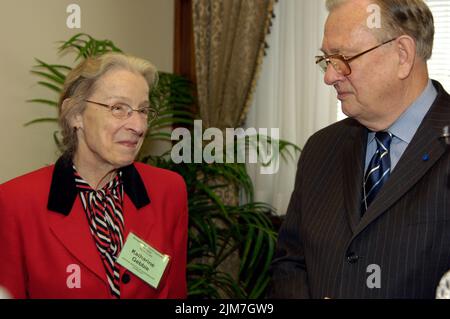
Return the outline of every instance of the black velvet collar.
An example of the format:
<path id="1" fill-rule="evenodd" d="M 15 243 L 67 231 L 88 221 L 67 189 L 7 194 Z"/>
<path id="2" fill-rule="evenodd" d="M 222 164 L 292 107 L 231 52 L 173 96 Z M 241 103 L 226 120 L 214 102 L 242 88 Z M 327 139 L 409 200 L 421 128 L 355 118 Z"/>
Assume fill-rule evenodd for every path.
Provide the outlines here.
<path id="1" fill-rule="evenodd" d="M 77 195 L 78 195 L 74 178 L 72 165 L 72 161 L 64 157 L 60 157 L 55 164 L 49 196 L 47 208 L 49 210 L 57 212 L 67 216 L 70 212 Z M 130 198 L 136 208 L 140 209 L 150 203 L 150 200 L 143 182 L 138 172 L 133 164 L 122 168 L 121 167 L 124 191 Z"/>

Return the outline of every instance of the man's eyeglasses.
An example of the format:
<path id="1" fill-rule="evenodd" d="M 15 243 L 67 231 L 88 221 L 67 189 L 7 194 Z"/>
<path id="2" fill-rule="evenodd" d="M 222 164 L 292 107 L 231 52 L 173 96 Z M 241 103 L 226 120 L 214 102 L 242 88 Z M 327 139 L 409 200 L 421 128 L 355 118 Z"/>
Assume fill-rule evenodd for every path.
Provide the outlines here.
<path id="1" fill-rule="evenodd" d="M 389 40 L 356 55 L 351 57 L 347 57 L 340 54 L 327 55 L 321 56 L 316 56 L 316 64 L 326 73 L 329 63 L 333 66 L 337 73 L 342 74 L 340 75 L 346 76 L 350 75 L 352 72 L 349 62 L 384 45 L 398 39 L 396 38 L 393 39 Z"/>
<path id="2" fill-rule="evenodd" d="M 157 112 L 155 108 L 149 107 L 141 107 L 137 109 L 133 109 L 130 105 L 123 103 L 118 103 L 111 105 L 106 104 L 93 101 L 89 100 L 85 100 L 85 102 L 91 103 L 102 106 L 109 109 L 114 117 L 121 119 L 125 119 L 130 118 L 133 112 L 139 112 L 137 113 L 146 119 L 153 121 L 157 116 Z"/>

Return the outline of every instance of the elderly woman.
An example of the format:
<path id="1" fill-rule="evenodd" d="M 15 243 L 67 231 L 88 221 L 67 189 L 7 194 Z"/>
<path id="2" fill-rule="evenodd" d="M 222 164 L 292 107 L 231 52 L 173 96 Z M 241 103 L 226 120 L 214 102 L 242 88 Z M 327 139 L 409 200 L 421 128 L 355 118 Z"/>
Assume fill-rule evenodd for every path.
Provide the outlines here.
<path id="1" fill-rule="evenodd" d="M 59 103 L 59 117 L 65 151 L 55 164 L 14 179 L 0 186 L 0 284 L 15 298 L 185 298 L 187 293 L 186 282 L 187 216 L 187 195 L 183 179 L 173 172 L 134 162 L 155 112 L 149 102 L 149 90 L 155 83 L 157 76 L 155 69 L 148 61 L 117 53 L 109 53 L 98 57 L 87 59 L 68 74 Z"/>

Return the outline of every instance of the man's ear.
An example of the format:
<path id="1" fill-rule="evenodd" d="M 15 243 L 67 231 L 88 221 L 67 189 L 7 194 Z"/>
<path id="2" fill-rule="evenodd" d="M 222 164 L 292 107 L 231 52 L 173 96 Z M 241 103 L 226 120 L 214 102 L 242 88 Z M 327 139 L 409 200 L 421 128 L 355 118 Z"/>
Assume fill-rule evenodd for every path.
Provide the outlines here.
<path id="1" fill-rule="evenodd" d="M 416 56 L 416 44 L 415 40 L 411 37 L 407 35 L 402 35 L 396 40 L 398 51 L 399 56 L 399 60 L 398 77 L 403 80 L 409 76 L 413 68 L 415 62 Z"/>
<path id="2" fill-rule="evenodd" d="M 76 130 L 81 129 L 83 129 L 83 124 L 82 115 L 80 114 L 75 114 L 77 115 L 72 116 L 69 120 L 70 125 Z M 61 107 L 62 109 L 62 113 L 65 113 L 69 107 L 74 107 L 70 104 L 74 103 L 74 100 L 70 98 L 68 98 L 64 100 Z"/>

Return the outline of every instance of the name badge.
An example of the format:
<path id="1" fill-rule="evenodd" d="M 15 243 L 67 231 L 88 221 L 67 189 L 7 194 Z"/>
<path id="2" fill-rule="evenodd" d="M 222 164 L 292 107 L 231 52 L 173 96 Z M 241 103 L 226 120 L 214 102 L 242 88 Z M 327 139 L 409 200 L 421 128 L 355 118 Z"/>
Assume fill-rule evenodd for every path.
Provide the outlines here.
<path id="1" fill-rule="evenodd" d="M 119 256 L 117 262 L 138 277 L 156 289 L 158 286 L 162 276 L 170 260 L 170 256 L 161 253 L 149 245 L 134 234 L 130 232 Z"/>

